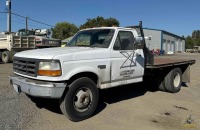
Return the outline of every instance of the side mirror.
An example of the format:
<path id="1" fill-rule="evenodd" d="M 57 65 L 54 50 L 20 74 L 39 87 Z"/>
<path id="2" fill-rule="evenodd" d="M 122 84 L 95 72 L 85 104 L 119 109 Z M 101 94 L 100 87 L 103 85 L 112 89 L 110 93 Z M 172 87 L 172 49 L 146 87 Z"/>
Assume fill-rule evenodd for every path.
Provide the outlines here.
<path id="1" fill-rule="evenodd" d="M 137 49 L 143 49 L 144 45 L 144 38 L 140 36 L 138 36 L 134 38 L 134 47 L 135 51 Z"/>

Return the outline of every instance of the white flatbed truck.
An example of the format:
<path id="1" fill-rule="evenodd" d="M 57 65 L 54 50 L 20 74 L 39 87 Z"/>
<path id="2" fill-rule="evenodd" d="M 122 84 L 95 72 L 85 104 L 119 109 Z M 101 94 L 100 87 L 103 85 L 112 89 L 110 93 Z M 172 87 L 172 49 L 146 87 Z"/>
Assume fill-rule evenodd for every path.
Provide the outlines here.
<path id="1" fill-rule="evenodd" d="M 97 106 L 99 98 L 99 89 L 106 89 L 132 83 L 143 82 L 144 77 L 150 77 L 154 78 L 158 85 L 158 89 L 168 92 L 175 93 L 180 91 L 182 82 L 188 82 L 190 79 L 189 71 L 190 65 L 194 64 L 195 60 L 179 60 L 155 58 L 146 47 L 142 27 L 142 22 L 139 26 L 123 28 L 121 27 L 102 27 L 85 29 L 78 32 L 67 45 L 69 46 L 62 48 L 52 48 L 26 51 L 15 54 L 13 62 L 13 68 L 14 74 L 10 76 L 10 82 L 15 90 L 19 93 L 21 92 L 35 97 L 52 98 L 56 98 L 60 100 L 60 108 L 64 115 L 66 115 L 71 121 L 80 121 L 89 118 L 94 112 Z M 160 75 L 156 77 L 157 73 Z"/>

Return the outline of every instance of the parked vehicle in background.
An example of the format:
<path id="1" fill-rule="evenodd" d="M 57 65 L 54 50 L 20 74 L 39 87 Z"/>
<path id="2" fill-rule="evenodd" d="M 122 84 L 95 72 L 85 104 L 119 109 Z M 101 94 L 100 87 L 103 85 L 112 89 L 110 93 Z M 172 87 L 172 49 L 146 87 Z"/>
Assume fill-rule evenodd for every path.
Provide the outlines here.
<path id="1" fill-rule="evenodd" d="M 61 40 L 57 39 L 54 39 L 47 37 L 51 34 L 45 29 L 41 30 L 37 29 L 38 30 L 32 30 L 20 29 L 18 32 L 10 34 L 7 33 L 1 34 L 0 39 L 0 59 L 4 62 L 2 63 L 7 63 L 12 62 L 13 58 L 13 56 L 16 52 L 33 49 L 43 48 L 56 47 L 60 47 L 61 45 Z"/>
<path id="2" fill-rule="evenodd" d="M 186 53 L 192 53 L 193 51 L 193 49 L 186 49 Z"/>
<path id="3" fill-rule="evenodd" d="M 200 53 L 200 46 L 195 46 L 191 49 L 186 49 L 186 52 L 189 53 Z"/>
<path id="4" fill-rule="evenodd" d="M 10 76 L 10 82 L 17 93 L 22 92 L 35 97 L 56 98 L 60 100 L 60 108 L 64 115 L 66 115 L 71 121 L 80 121 L 91 117 L 96 109 L 99 99 L 99 89 L 106 89 L 134 83 L 143 82 L 145 78 L 148 78 L 155 83 L 159 90 L 160 90 L 172 93 L 176 93 L 180 91 L 182 82 L 190 82 L 190 65 L 194 64 L 196 60 L 178 59 L 168 59 L 157 56 L 154 60 L 154 55 L 150 52 L 146 46 L 142 27 L 142 23 L 138 26 L 132 26 L 124 28 L 122 27 L 102 27 L 85 29 L 78 32 L 68 43 L 68 47 L 64 47 L 35 50 L 26 51 L 18 53 L 14 56 L 13 67 L 14 74 Z"/>
<path id="5" fill-rule="evenodd" d="M 193 49 L 193 53 L 200 53 L 200 46 L 194 46 Z"/>

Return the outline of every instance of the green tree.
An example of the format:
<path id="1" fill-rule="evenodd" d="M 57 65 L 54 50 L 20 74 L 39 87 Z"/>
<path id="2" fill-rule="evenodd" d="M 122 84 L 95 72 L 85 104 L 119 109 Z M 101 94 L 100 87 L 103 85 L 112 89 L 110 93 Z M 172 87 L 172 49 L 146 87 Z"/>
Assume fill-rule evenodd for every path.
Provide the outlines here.
<path id="1" fill-rule="evenodd" d="M 52 30 L 52 37 L 55 38 L 63 40 L 64 39 L 72 36 L 78 31 L 78 27 L 76 25 L 66 22 L 59 22 L 59 24 L 58 22 Z"/>
<path id="2" fill-rule="evenodd" d="M 119 26 L 120 22 L 119 24 L 119 21 L 114 18 L 109 17 L 111 18 L 106 18 L 106 19 L 100 16 L 95 17 L 97 18 L 87 19 L 86 23 L 85 23 L 79 27 L 81 28 L 79 29 L 82 29 L 94 27 L 99 27 L 104 26 L 108 27 L 115 26 Z"/>
<path id="3" fill-rule="evenodd" d="M 186 48 L 189 49 L 190 47 L 190 49 L 194 47 L 195 46 L 200 46 L 200 30 L 195 30 L 192 32 L 192 36 L 189 36 L 185 38 L 186 40 Z"/>
<path id="4" fill-rule="evenodd" d="M 194 42 L 194 45 L 199 46 L 200 46 L 200 30 L 194 30 L 192 34 L 192 38 Z"/>
<path id="5" fill-rule="evenodd" d="M 194 41 L 192 37 L 190 36 L 189 35 L 186 39 L 186 48 L 189 49 L 193 48 L 194 44 Z"/>

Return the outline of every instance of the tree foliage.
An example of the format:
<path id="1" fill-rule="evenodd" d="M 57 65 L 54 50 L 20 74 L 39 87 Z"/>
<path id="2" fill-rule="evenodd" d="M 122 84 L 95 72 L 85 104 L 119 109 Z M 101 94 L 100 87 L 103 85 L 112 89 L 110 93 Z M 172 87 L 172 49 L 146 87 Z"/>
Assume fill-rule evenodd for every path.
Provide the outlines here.
<path id="1" fill-rule="evenodd" d="M 186 39 L 186 48 L 193 48 L 193 46 L 200 46 L 200 30 L 194 30 L 192 34 L 192 36 L 188 36 Z"/>
<path id="2" fill-rule="evenodd" d="M 186 39 L 186 48 L 188 49 L 189 47 L 189 49 L 193 48 L 194 44 L 193 46 L 194 42 L 191 36 L 188 36 Z"/>
<path id="3" fill-rule="evenodd" d="M 53 34 L 52 32 L 52 37 L 55 38 L 63 40 L 64 39 L 72 36 L 78 31 L 78 27 L 76 25 L 66 22 L 59 22 L 59 24 L 58 22 L 52 30 Z"/>
<path id="4" fill-rule="evenodd" d="M 80 29 L 88 28 L 95 27 L 100 27 L 104 26 L 108 27 L 115 26 L 119 26 L 119 21 L 114 18 L 109 17 L 111 18 L 104 18 L 100 16 L 95 17 L 97 18 L 87 19 L 87 22 L 80 26 Z"/>

